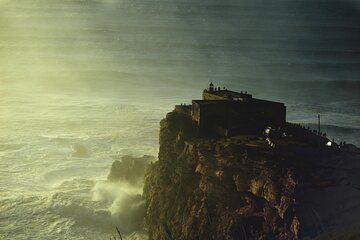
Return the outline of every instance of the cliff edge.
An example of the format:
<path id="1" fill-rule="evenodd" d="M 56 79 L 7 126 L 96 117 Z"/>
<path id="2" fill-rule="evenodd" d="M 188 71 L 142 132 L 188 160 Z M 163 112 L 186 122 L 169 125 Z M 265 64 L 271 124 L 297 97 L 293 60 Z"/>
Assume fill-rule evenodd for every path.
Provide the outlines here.
<path id="1" fill-rule="evenodd" d="M 359 175 L 360 163 L 358 150 L 350 152 L 319 146 L 308 138 L 280 138 L 273 140 L 268 137 L 252 135 L 243 135 L 231 138 L 203 139 L 194 137 L 194 127 L 190 116 L 174 110 L 162 120 L 160 126 L 160 141 L 159 160 L 149 165 L 145 174 L 144 197 L 146 201 L 146 212 L 145 221 L 150 239 L 296 239 L 307 237 L 315 237 L 325 232 L 358 227 L 359 223 L 357 218 L 360 214 L 360 179 Z M 299 127 L 287 124 L 287 134 L 295 137 Z"/>

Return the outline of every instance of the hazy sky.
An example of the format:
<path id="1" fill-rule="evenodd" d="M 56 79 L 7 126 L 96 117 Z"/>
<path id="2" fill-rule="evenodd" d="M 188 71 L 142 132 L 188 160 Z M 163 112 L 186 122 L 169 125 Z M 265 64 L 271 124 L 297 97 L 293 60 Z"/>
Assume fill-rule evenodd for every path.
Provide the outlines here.
<path id="1" fill-rule="evenodd" d="M 210 79 L 227 86 L 235 86 L 243 84 L 266 83 L 275 86 L 282 81 L 358 81 L 360 74 L 360 28 L 359 1 L 351 0 L 285 0 L 274 1 L 254 0 L 228 0 L 224 1 L 206 0 L 193 1 L 187 0 L 146 0 L 69 0 L 65 1 L 45 0 L 0 0 L 0 83 L 8 82 L 41 82 L 41 86 L 67 83 L 73 88 L 81 88 L 85 85 L 93 87 L 119 85 L 125 89 L 149 86 L 163 87 L 167 88 L 180 86 L 202 88 Z"/>

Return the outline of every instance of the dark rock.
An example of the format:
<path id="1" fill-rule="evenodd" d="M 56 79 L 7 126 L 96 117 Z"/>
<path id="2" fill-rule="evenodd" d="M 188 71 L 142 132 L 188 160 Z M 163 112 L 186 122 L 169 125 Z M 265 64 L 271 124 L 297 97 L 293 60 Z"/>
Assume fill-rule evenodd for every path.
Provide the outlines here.
<path id="1" fill-rule="evenodd" d="M 359 224 L 356 216 L 360 216 L 360 206 L 357 201 L 360 197 L 360 178 L 358 172 L 360 168 L 359 154 L 319 146 L 323 140 L 311 135 L 311 144 L 307 143 L 307 138 L 302 136 L 294 126 L 288 129 L 288 134 L 293 136 L 298 134 L 297 140 L 271 140 L 277 147 L 271 147 L 261 136 L 244 136 L 222 139 L 196 139 L 191 121 L 186 115 L 173 111 L 161 122 L 160 133 L 159 161 L 149 165 L 145 174 L 144 194 L 146 211 L 145 222 L 150 238 L 156 240 L 169 239 L 170 234 L 172 239 L 285 239 L 297 239 L 316 236 L 326 231 Z"/>
<path id="2" fill-rule="evenodd" d="M 108 179 L 110 181 L 122 181 L 127 182 L 131 184 L 140 185 L 142 184 L 146 166 L 151 162 L 155 161 L 155 158 L 152 156 L 145 155 L 142 157 L 135 157 L 126 155 L 122 157 L 120 161 L 118 160 L 114 161 L 111 167 L 110 174 L 109 172 Z"/>

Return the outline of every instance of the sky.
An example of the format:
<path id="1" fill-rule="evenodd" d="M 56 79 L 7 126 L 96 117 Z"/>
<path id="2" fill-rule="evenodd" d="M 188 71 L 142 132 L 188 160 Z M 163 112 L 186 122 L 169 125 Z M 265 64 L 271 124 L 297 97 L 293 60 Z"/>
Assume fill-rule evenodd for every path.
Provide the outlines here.
<path id="1" fill-rule="evenodd" d="M 360 69 L 360 28 L 359 1 L 349 0 L 297 0 L 266 1 L 260 0 L 227 1 L 203 0 L 196 1 L 152 0 L 148 1 L 130 0 L 78 0 L 56 1 L 35 0 L 31 1 L 17 0 L 13 1 L 0 1 L 0 82 L 17 82 L 21 85 L 40 82 L 42 86 L 62 86 L 82 88 L 88 86 L 96 88 L 114 84 L 125 89 L 152 86 L 169 88 L 178 87 L 202 87 L 212 80 L 224 85 L 231 86 L 248 85 L 261 83 L 275 86 L 291 81 L 359 81 Z"/>

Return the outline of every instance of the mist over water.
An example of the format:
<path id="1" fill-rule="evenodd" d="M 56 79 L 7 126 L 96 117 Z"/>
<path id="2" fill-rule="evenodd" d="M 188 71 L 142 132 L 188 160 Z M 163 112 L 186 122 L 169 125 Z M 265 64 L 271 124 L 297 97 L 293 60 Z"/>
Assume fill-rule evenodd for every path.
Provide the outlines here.
<path id="1" fill-rule="evenodd" d="M 142 192 L 139 186 L 116 186 L 104 182 L 113 160 L 125 155 L 157 155 L 159 122 L 172 109 L 174 104 L 184 103 L 201 96 L 201 92 L 211 80 L 217 85 L 236 90 L 247 90 L 256 97 L 285 102 L 288 108 L 288 120 L 315 127 L 317 114 L 321 113 L 323 128 L 330 138 L 360 144 L 360 12 L 359 1 L 341 0 L 264 1 L 260 0 L 226 1 L 122 0 L 77 0 L 57 1 L 53 0 L 13 1 L 0 0 L 0 239 L 65 239 L 83 239 L 106 238 L 115 232 L 115 225 L 124 230 L 129 213 L 136 215 L 136 206 L 130 213 L 123 210 Z"/>

